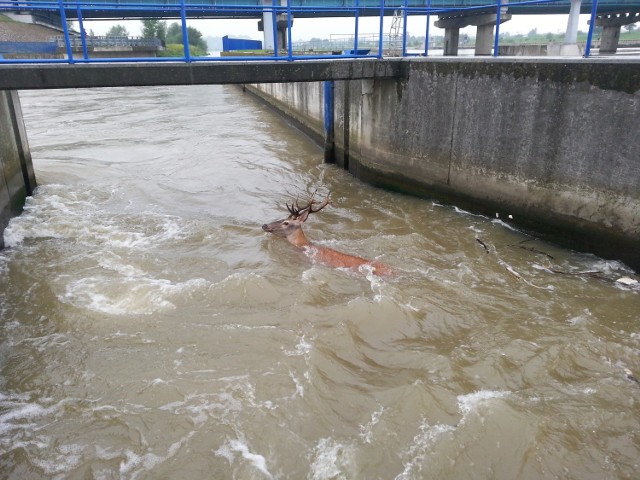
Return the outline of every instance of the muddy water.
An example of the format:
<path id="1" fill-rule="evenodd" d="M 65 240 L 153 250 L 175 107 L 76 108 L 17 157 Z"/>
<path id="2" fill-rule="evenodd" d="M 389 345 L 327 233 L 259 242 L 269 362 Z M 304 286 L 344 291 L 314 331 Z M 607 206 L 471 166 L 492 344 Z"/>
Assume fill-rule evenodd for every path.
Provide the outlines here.
<path id="1" fill-rule="evenodd" d="M 383 479 L 637 478 L 640 460 L 640 387 L 624 370 L 640 374 L 640 292 L 613 281 L 624 276 L 637 277 L 622 264 L 558 248 L 523 234 L 497 219 L 480 217 L 434 201 L 407 197 L 368 187 L 335 167 L 323 165 L 321 149 L 234 87 L 202 87 L 23 92 L 21 96 L 39 187 L 22 216 L 13 220 L 4 237 L 9 247 L 0 253 L 0 470 L 2 478 Z M 260 225 L 284 215 L 286 200 L 317 188 L 332 192 L 333 203 L 306 223 L 307 236 L 322 245 L 385 262 L 398 272 L 386 279 L 317 265 L 286 242 L 262 232 Z"/>

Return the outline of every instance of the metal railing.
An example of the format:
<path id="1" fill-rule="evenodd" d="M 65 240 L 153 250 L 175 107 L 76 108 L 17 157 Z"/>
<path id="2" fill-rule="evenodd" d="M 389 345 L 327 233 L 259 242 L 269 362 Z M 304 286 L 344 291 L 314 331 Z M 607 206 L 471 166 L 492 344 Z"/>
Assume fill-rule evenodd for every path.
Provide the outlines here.
<path id="1" fill-rule="evenodd" d="M 111 47 L 139 47 L 152 49 L 156 49 L 162 46 L 161 40 L 157 38 L 150 38 L 123 36 L 99 36 L 89 35 L 84 38 L 84 44 L 88 47 L 108 48 Z M 81 36 L 71 36 L 68 40 L 72 48 L 82 48 L 83 42 Z M 59 35 L 51 38 L 59 48 L 66 48 L 67 40 L 64 35 Z"/>
<path id="2" fill-rule="evenodd" d="M 336 58 L 335 53 L 307 54 L 300 55 L 294 51 L 291 35 L 292 19 L 297 15 L 314 12 L 319 16 L 349 16 L 354 18 L 353 44 L 348 48 L 343 48 L 339 56 L 343 58 L 384 57 L 384 43 L 383 22 L 385 17 L 399 12 L 402 17 L 402 44 L 398 53 L 407 57 L 407 17 L 414 15 L 427 16 L 425 38 L 429 38 L 430 15 L 460 15 L 487 12 L 496 13 L 494 56 L 498 55 L 500 24 L 504 9 L 519 6 L 557 4 L 558 0 L 529 0 L 510 2 L 506 0 L 457 0 L 468 2 L 468 6 L 449 8 L 431 5 L 438 3 L 443 6 L 443 0 L 392 0 L 395 5 L 391 6 L 389 0 L 333 0 L 329 6 L 321 0 L 302 5 L 302 0 L 287 0 L 286 5 L 280 5 L 278 0 L 272 0 L 272 5 L 263 5 L 260 0 L 221 0 L 229 3 L 221 3 L 217 0 L 166 0 L 162 3 L 153 3 L 159 0 L 121 0 L 117 3 L 58 0 L 35 1 L 29 0 L 0 0 L 0 11 L 12 11 L 59 14 L 63 31 L 61 42 L 67 58 L 16 59 L 0 59 L 0 63 L 72 63 L 125 62 L 196 62 L 242 60 L 282 60 L 289 61 L 311 59 Z M 182 29 L 183 53 L 182 57 L 90 58 L 89 51 L 91 37 L 86 35 L 83 23 L 84 15 L 91 16 L 104 11 L 125 15 L 138 12 L 138 18 L 179 18 Z M 286 18 L 287 50 L 284 55 L 276 47 L 271 55 L 232 57 L 192 56 L 188 40 L 187 20 L 192 17 L 204 17 L 227 16 L 231 14 L 250 16 L 270 16 L 272 21 L 273 45 L 278 45 L 278 24 L 282 18 Z M 379 18 L 379 27 L 377 47 L 360 48 L 359 20 L 366 7 L 369 17 L 374 4 Z M 591 19 L 585 55 L 589 55 L 598 0 L 591 0 Z M 78 21 L 80 34 L 74 35 L 69 29 L 67 23 L 69 12 L 73 12 L 73 17 Z M 75 56 L 73 50 L 82 47 L 82 57 Z M 425 42 L 424 56 L 428 55 L 429 42 Z M 615 0 L 624 4 L 625 0 Z M 614 0 L 599 0 L 605 2 Z M 423 1 L 423 6 L 417 3 Z"/>

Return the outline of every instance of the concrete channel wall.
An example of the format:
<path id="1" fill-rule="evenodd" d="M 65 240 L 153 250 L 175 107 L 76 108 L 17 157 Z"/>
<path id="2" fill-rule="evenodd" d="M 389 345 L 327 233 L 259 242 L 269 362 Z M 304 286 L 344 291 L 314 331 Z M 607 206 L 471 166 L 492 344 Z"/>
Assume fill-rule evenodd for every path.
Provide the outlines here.
<path id="1" fill-rule="evenodd" d="M 336 162 L 363 180 L 394 190 L 442 199 L 471 210 L 507 219 L 510 214 L 519 226 L 570 247 L 625 261 L 636 270 L 640 269 L 640 61 L 573 60 L 455 59 L 436 59 L 408 59 L 408 75 L 400 79 L 335 81 L 334 88 L 334 129 Z M 247 87 L 297 122 L 316 139 L 323 139 L 323 85 L 319 83 L 263 84 Z"/>
<path id="2" fill-rule="evenodd" d="M 36 184 L 30 152 L 28 144 L 18 95 L 17 91 L 0 90 L 0 248 L 4 247 L 3 233 L 5 228 L 12 217 L 19 215 L 22 211 L 26 197 L 32 194 Z"/>

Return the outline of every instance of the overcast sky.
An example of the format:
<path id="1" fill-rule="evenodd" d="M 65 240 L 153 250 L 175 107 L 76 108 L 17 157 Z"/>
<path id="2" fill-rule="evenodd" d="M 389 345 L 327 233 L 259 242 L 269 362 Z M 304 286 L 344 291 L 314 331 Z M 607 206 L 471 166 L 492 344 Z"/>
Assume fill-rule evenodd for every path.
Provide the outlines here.
<path id="1" fill-rule="evenodd" d="M 354 18 L 329 18 L 303 19 L 299 18 L 294 20 L 292 31 L 292 38 L 294 42 L 315 38 L 328 38 L 332 35 L 353 35 L 355 28 Z M 537 29 L 538 33 L 565 33 L 568 15 L 514 15 L 511 20 L 504 23 L 500 26 L 501 33 L 519 34 L 525 34 L 533 29 Z M 244 36 L 258 40 L 262 40 L 262 33 L 257 30 L 257 20 L 226 20 L 189 20 L 187 24 L 198 29 L 204 36 L 221 37 L 225 35 L 233 36 Z M 104 35 L 111 26 L 118 24 L 125 26 L 130 35 L 141 35 L 141 21 L 85 21 L 84 25 L 87 32 L 92 30 L 95 35 Z M 426 29 L 426 16 L 410 16 L 407 22 L 408 34 L 415 36 L 424 36 Z M 379 17 L 362 17 L 359 21 L 359 31 L 360 35 L 379 32 Z M 588 25 L 589 15 L 580 15 L 579 30 L 588 31 Z M 444 35 L 444 30 L 433 26 L 433 22 L 438 18 L 434 16 L 431 20 L 430 35 Z M 392 21 L 391 17 L 385 17 L 383 33 L 389 34 Z M 475 27 L 468 27 L 460 32 L 475 35 Z"/>

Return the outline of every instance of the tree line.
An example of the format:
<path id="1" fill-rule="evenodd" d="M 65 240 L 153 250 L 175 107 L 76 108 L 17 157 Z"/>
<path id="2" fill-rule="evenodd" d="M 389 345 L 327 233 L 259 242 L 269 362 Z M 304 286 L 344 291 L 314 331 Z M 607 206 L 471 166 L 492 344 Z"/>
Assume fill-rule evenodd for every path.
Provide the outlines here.
<path id="1" fill-rule="evenodd" d="M 174 22 L 168 25 L 166 21 L 155 19 L 146 19 L 142 21 L 142 38 L 156 38 L 160 39 L 166 48 L 165 52 L 160 52 L 161 55 L 168 56 L 181 56 L 183 53 L 183 37 L 182 26 L 178 22 Z M 202 56 L 207 55 L 208 51 L 207 43 L 204 39 L 202 33 L 194 27 L 187 26 L 187 36 L 191 54 L 195 56 Z M 130 36 L 125 26 L 119 24 L 111 27 L 107 32 L 105 36 Z"/>

